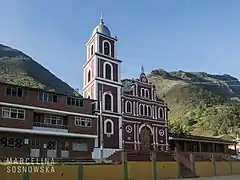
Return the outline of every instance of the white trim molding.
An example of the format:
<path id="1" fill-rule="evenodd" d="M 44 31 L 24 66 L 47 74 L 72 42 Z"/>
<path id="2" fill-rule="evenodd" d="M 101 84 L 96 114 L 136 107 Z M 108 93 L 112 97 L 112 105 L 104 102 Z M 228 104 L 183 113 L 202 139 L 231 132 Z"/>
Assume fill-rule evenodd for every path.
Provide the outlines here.
<path id="1" fill-rule="evenodd" d="M 103 109 L 104 111 L 108 111 L 110 110 L 106 110 L 105 105 L 105 96 L 108 95 L 111 97 L 111 110 L 109 111 L 113 112 L 114 103 L 113 105 L 114 101 L 113 100 L 113 96 L 111 92 L 104 92 L 103 95 L 103 100 L 102 98 L 103 104 Z"/>
<path id="2" fill-rule="evenodd" d="M 8 103 L 4 102 L 0 102 L 0 105 L 6 106 L 15 107 L 26 109 L 30 109 L 34 110 L 45 111 L 55 113 L 64 114 L 77 116 L 88 117 L 94 118 L 98 118 L 98 116 L 87 114 L 77 113 L 65 111 L 52 109 L 43 108 L 39 107 L 31 106 L 16 104 Z"/>
<path id="3" fill-rule="evenodd" d="M 141 133 L 141 129 L 146 126 L 147 127 L 150 129 L 152 136 L 154 134 L 153 129 L 149 124 L 146 123 L 142 124 L 139 128 L 139 135 Z"/>
<path id="4" fill-rule="evenodd" d="M 102 43 L 102 54 L 106 56 L 109 56 L 111 57 L 112 52 L 111 54 L 111 47 L 112 49 L 111 44 L 108 40 L 104 40 Z M 109 54 L 107 55 L 105 53 L 104 44 L 107 43 L 108 43 L 109 47 Z"/>
<path id="5" fill-rule="evenodd" d="M 115 134 L 114 133 L 114 124 L 112 120 L 110 119 L 106 119 L 104 122 L 104 134 L 111 135 Z M 111 132 L 107 132 L 107 123 L 110 123 L 111 125 Z"/>
<path id="6" fill-rule="evenodd" d="M 128 100 L 125 102 L 125 113 L 132 113 L 132 102 Z M 128 104 L 130 104 L 130 110 L 128 112 Z"/>
<path id="7" fill-rule="evenodd" d="M 164 117 L 164 109 L 161 107 L 159 107 L 158 110 L 158 117 L 159 119 L 163 119 Z M 161 112 L 163 113 L 160 113 Z M 162 115 L 161 116 L 161 114 L 162 114 Z"/>
<path id="8" fill-rule="evenodd" d="M 106 70 L 106 66 L 109 65 L 111 69 L 110 72 L 111 70 L 111 79 L 107 79 L 113 81 L 113 65 L 109 62 L 105 61 L 103 64 L 103 78 L 106 79 L 106 74 L 107 74 Z"/>
<path id="9" fill-rule="evenodd" d="M 59 136 L 75 137 L 90 138 L 96 138 L 99 136 L 95 135 L 82 134 L 74 133 L 67 133 L 63 132 L 49 131 L 37 130 L 29 129 L 13 128 L 0 127 L 0 132 L 4 132 L 21 133 L 38 134 L 46 135 Z"/>

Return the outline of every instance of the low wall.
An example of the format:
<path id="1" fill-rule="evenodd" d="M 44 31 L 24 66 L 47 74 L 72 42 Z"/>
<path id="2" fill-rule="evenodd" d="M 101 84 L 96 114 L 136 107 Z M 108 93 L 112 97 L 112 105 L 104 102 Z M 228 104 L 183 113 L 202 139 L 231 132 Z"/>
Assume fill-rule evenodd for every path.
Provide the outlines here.
<path id="1" fill-rule="evenodd" d="M 200 177 L 209 177 L 214 176 L 214 170 L 213 163 L 209 161 L 207 162 L 201 161 L 197 162 L 199 161 L 195 162 L 195 165 L 196 175 Z"/>
<path id="2" fill-rule="evenodd" d="M 23 170 L 21 168 L 17 170 L 15 165 L 11 166 L 5 165 L 0 165 L 0 179 L 3 180 L 50 180 L 54 179 L 61 180 L 112 180 L 110 179 L 119 180 L 153 180 L 154 178 L 159 179 L 174 179 L 179 177 L 179 164 L 176 162 L 156 162 L 156 166 L 154 166 L 154 162 L 128 162 L 128 163 L 116 165 L 111 164 L 103 165 L 74 165 L 70 166 L 62 165 L 58 165 L 52 166 L 52 173 L 50 168 L 48 168 L 48 172 L 46 172 L 46 168 L 47 167 L 43 166 L 43 173 L 39 169 L 38 172 L 27 173 L 23 173 Z M 240 162 L 214 162 L 216 163 L 208 161 L 208 162 L 199 161 L 195 163 L 195 167 L 197 176 L 204 177 L 217 175 L 215 176 L 235 174 L 240 174 Z M 157 167 L 155 172 L 153 167 Z"/>

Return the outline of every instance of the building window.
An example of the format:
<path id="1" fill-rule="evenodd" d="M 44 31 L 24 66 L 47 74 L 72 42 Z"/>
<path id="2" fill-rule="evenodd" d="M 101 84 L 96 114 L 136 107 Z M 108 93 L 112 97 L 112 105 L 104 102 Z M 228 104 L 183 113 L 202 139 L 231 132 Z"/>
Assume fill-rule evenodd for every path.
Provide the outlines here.
<path id="1" fill-rule="evenodd" d="M 144 108 L 143 104 L 140 104 L 139 107 L 139 113 L 140 115 L 144 115 Z"/>
<path id="2" fill-rule="evenodd" d="M 92 44 L 90 50 L 91 57 L 93 54 L 94 50 L 94 46 Z"/>
<path id="3" fill-rule="evenodd" d="M 103 54 L 109 56 L 110 54 L 110 43 L 106 41 L 103 43 L 104 48 L 103 46 Z"/>
<path id="4" fill-rule="evenodd" d="M 83 107 L 83 99 L 81 98 L 76 98 L 68 97 L 67 100 L 67 105 L 76 106 L 78 106 Z"/>
<path id="5" fill-rule="evenodd" d="M 72 150 L 75 151 L 88 151 L 88 147 L 86 143 L 72 143 Z"/>
<path id="6" fill-rule="evenodd" d="M 151 106 L 148 106 L 148 116 L 151 116 L 152 115 L 152 111 L 150 110 L 152 110 Z"/>
<path id="7" fill-rule="evenodd" d="M 27 96 L 27 89 L 26 89 L 19 87 L 7 87 L 6 92 L 6 94 L 11 96 L 20 97 L 22 98 Z"/>
<path id="8" fill-rule="evenodd" d="M 164 113 L 163 108 L 159 107 L 158 110 L 158 118 L 164 118 Z"/>
<path id="9" fill-rule="evenodd" d="M 48 115 L 44 116 L 44 124 L 51 125 L 63 125 L 63 117 L 59 116 L 55 116 Z"/>
<path id="10" fill-rule="evenodd" d="M 145 116 L 148 116 L 148 106 L 146 105 L 144 106 Z"/>
<path id="11" fill-rule="evenodd" d="M 114 124 L 112 120 L 111 119 L 107 119 L 106 121 L 105 119 L 104 126 L 104 133 L 107 134 L 114 134 Z"/>
<path id="12" fill-rule="evenodd" d="M 48 102 L 52 102 L 57 103 L 58 101 L 58 96 L 56 94 L 44 92 L 39 92 L 38 95 L 38 99 L 44 101 Z"/>
<path id="13" fill-rule="evenodd" d="M 31 145 L 31 149 L 40 149 L 40 144 L 39 140 L 32 140 Z"/>
<path id="14" fill-rule="evenodd" d="M 54 141 L 48 141 L 47 146 L 47 150 L 56 150 L 56 141 L 52 140 Z"/>
<path id="15" fill-rule="evenodd" d="M 145 97 L 148 98 L 149 98 L 149 90 L 147 89 L 145 89 Z"/>
<path id="16" fill-rule="evenodd" d="M 126 101 L 125 106 L 126 110 L 125 108 L 125 112 L 130 113 L 132 113 L 132 103 L 130 101 Z"/>
<path id="17" fill-rule="evenodd" d="M 105 78 L 109 80 L 112 80 L 112 66 L 111 68 L 110 64 L 105 64 Z"/>
<path id="18" fill-rule="evenodd" d="M 105 94 L 104 97 L 104 103 L 105 107 L 104 110 L 111 111 L 113 110 L 112 106 L 113 106 L 112 102 L 113 104 L 113 98 L 112 100 L 113 96 L 112 98 L 111 94 Z"/>
<path id="19" fill-rule="evenodd" d="M 145 89 L 143 88 L 141 88 L 141 97 L 145 97 Z"/>
<path id="20" fill-rule="evenodd" d="M 75 117 L 75 126 L 86 127 L 92 127 L 92 120 L 89 118 Z"/>
<path id="21" fill-rule="evenodd" d="M 0 140 L 0 147 L 4 147 L 17 148 L 21 148 L 23 145 L 23 140 L 18 138 L 6 137 L 1 137 Z"/>
<path id="22" fill-rule="evenodd" d="M 24 120 L 25 118 L 25 110 L 13 108 L 3 107 L 2 110 L 2 117 L 6 118 L 15 119 Z"/>
<path id="23" fill-rule="evenodd" d="M 88 73 L 87 77 L 87 81 L 90 82 L 91 80 L 91 70 L 89 70 Z"/>

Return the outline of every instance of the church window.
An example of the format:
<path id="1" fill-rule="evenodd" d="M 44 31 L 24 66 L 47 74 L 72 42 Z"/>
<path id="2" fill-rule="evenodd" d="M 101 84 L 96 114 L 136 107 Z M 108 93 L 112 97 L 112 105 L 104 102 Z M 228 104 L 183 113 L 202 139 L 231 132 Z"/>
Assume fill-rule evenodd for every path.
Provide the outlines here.
<path id="1" fill-rule="evenodd" d="M 164 117 L 164 113 L 163 108 L 159 107 L 158 112 L 158 118 L 163 118 Z"/>
<path id="2" fill-rule="evenodd" d="M 113 100 L 111 95 L 109 94 L 105 94 L 104 98 L 105 104 L 105 110 L 112 111 L 112 104 L 113 106 L 112 102 Z"/>
<path id="3" fill-rule="evenodd" d="M 90 51 L 91 57 L 93 55 L 94 47 L 92 44 L 91 47 Z"/>
<path id="4" fill-rule="evenodd" d="M 145 116 L 149 115 L 148 114 L 148 106 L 145 105 L 144 109 L 145 111 Z"/>
<path id="5" fill-rule="evenodd" d="M 110 43 L 106 41 L 103 43 L 104 48 L 103 46 L 103 54 L 109 56 L 110 54 Z"/>
<path id="6" fill-rule="evenodd" d="M 144 97 L 145 96 L 145 92 L 144 88 L 141 88 L 141 97 Z"/>
<path id="7" fill-rule="evenodd" d="M 105 67 L 105 78 L 111 80 L 112 78 L 112 66 L 111 68 L 110 64 L 106 64 Z"/>
<path id="8" fill-rule="evenodd" d="M 149 90 L 147 89 L 145 89 L 145 97 L 148 98 L 149 98 Z"/>
<path id="9" fill-rule="evenodd" d="M 104 133 L 107 134 L 113 134 L 114 133 L 113 129 L 114 131 L 114 124 L 112 120 L 111 119 L 107 119 L 106 121 L 105 119 L 104 126 L 104 131 L 105 129 Z"/>
<path id="10" fill-rule="evenodd" d="M 88 79 L 87 77 L 89 83 L 91 80 L 91 70 L 89 70 L 88 73 Z"/>
<path id="11" fill-rule="evenodd" d="M 142 104 L 140 104 L 139 107 L 139 113 L 140 115 L 144 115 L 144 108 Z"/>
<path id="12" fill-rule="evenodd" d="M 132 103 L 130 101 L 126 101 L 125 105 L 126 103 L 125 107 L 126 107 L 125 111 L 128 113 L 131 113 L 132 111 Z"/>
<path id="13" fill-rule="evenodd" d="M 152 112 L 151 111 L 151 106 L 148 106 L 148 116 L 151 116 Z"/>

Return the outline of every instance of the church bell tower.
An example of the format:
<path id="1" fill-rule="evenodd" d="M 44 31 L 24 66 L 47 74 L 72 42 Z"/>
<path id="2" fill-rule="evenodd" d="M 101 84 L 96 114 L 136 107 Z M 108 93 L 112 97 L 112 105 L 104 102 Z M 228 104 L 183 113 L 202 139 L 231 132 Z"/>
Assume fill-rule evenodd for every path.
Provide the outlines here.
<path id="1" fill-rule="evenodd" d="M 117 57 L 117 48 L 116 50 L 117 38 L 112 36 L 109 28 L 105 24 L 101 16 L 99 25 L 95 27 L 89 40 L 86 45 L 87 51 L 87 57 L 86 62 L 83 67 L 84 69 L 84 77 L 83 94 L 84 98 L 89 98 L 98 100 L 95 113 L 99 116 L 98 121 L 98 127 L 99 137 L 95 145 L 95 151 L 100 150 L 97 148 L 103 147 L 104 151 L 104 156 L 108 157 L 107 156 L 115 151 L 122 148 L 122 127 L 121 104 L 121 67 L 121 61 Z"/>

